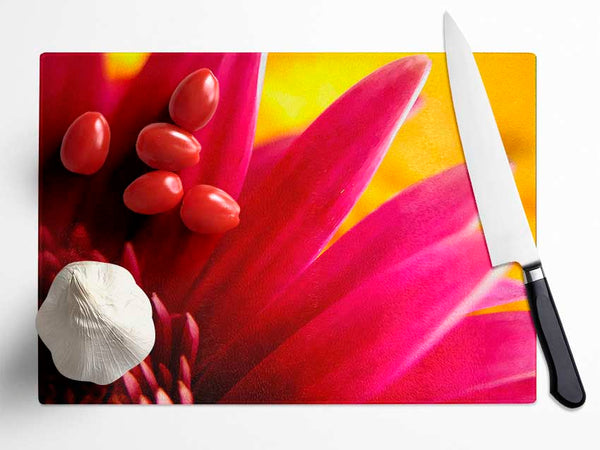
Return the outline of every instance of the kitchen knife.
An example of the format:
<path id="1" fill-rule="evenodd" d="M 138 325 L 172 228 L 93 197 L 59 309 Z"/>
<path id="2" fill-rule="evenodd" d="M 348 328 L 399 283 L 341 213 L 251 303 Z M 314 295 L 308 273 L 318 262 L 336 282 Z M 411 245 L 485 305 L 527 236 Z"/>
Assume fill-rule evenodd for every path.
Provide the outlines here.
<path id="1" fill-rule="evenodd" d="M 446 58 L 454 109 L 464 154 L 489 255 L 493 266 L 516 262 L 522 266 L 531 313 L 548 366 L 550 378 L 550 393 L 562 404 L 571 408 L 581 406 L 585 401 L 586 395 L 562 325 L 544 274 L 538 252 L 532 236 L 487 94 L 472 52 L 465 38 L 450 15 L 446 13 L 444 17 L 444 31 Z"/>

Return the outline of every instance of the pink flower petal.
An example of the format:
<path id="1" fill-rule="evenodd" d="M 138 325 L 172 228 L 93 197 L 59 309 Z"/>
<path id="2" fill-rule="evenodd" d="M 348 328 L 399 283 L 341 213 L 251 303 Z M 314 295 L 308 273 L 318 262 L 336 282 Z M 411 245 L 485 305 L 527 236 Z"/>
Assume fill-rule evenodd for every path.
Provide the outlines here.
<path id="1" fill-rule="evenodd" d="M 244 191 L 240 199 L 241 225 L 227 233 L 211 258 L 206 271 L 198 280 L 190 296 L 188 311 L 201 313 L 195 315 L 206 338 L 199 344 L 204 357 L 217 351 L 229 338 L 231 333 L 252 321 L 256 313 L 315 259 L 360 195 L 376 170 L 398 128 L 412 106 L 429 71 L 430 61 L 426 56 L 414 56 L 390 63 L 359 82 L 325 111 L 301 136 L 294 140 L 286 154 L 265 179 L 252 189 Z"/>
<path id="2" fill-rule="evenodd" d="M 517 375 L 496 381 L 485 386 L 485 389 L 479 389 L 475 392 L 468 393 L 463 397 L 456 397 L 446 403 L 533 403 L 536 399 L 536 374 L 534 369 L 534 371 Z"/>
<path id="3" fill-rule="evenodd" d="M 191 373 L 190 366 L 185 356 L 181 354 L 179 361 L 180 361 L 179 368 L 179 377 L 180 381 L 184 383 L 188 388 L 191 386 Z"/>
<path id="4" fill-rule="evenodd" d="M 182 381 L 178 381 L 178 388 L 179 400 L 180 404 L 194 404 L 193 395 L 188 386 L 185 385 Z"/>
<path id="5" fill-rule="evenodd" d="M 139 399 L 142 394 L 140 386 L 136 378 L 129 372 L 127 372 L 122 376 L 123 383 L 127 392 L 133 403 L 138 403 Z"/>
<path id="6" fill-rule="evenodd" d="M 273 302 L 266 306 L 248 326 L 238 331 L 229 344 L 212 358 L 204 369 L 199 387 L 201 397 L 216 401 L 236 382 L 286 339 L 331 305 L 359 287 L 442 239 L 459 231 L 476 218 L 476 209 L 466 169 L 461 165 L 430 178 L 407 189 L 382 206 L 343 236 L 315 262 Z"/>
<path id="7" fill-rule="evenodd" d="M 169 361 L 171 356 L 172 336 L 172 329 L 171 316 L 162 302 L 155 293 L 151 296 L 151 300 L 154 311 L 154 320 L 156 332 L 156 338 L 154 347 L 151 354 L 156 355 L 156 361 Z"/>
<path id="8" fill-rule="evenodd" d="M 261 146 L 253 149 L 247 176 L 245 182 L 245 190 L 254 190 L 257 184 L 266 179 L 270 174 L 273 169 L 285 156 L 292 143 L 298 137 L 293 135 L 277 139 Z"/>
<path id="9" fill-rule="evenodd" d="M 159 388 L 155 393 L 155 400 L 156 404 L 173 404 L 173 402 L 166 392 L 161 388 Z"/>
<path id="10" fill-rule="evenodd" d="M 530 316 L 527 312 L 506 312 L 467 317 L 415 366 L 371 401 L 378 402 L 387 402 L 430 403 L 434 402 L 473 403 L 483 402 L 502 403 L 525 403 L 535 401 L 535 334 Z"/>
<path id="11" fill-rule="evenodd" d="M 159 370 L 160 384 L 169 392 L 172 387 L 173 381 L 173 377 L 168 369 L 163 363 L 159 363 Z"/>
<path id="12" fill-rule="evenodd" d="M 195 133 L 196 138 L 203 146 L 198 164 L 180 172 L 185 189 L 197 184 L 210 184 L 226 191 L 233 197 L 237 198 L 242 187 L 250 159 L 256 124 L 259 96 L 262 86 L 261 55 L 256 53 L 230 53 L 224 55 L 215 73 L 220 85 L 220 94 L 219 105 L 213 117 L 207 126 Z"/>
<path id="13" fill-rule="evenodd" d="M 150 366 L 145 362 L 147 361 L 142 361 L 139 366 L 143 375 L 144 379 L 151 391 L 156 391 L 159 387 L 158 382 Z"/>
<path id="14" fill-rule="evenodd" d="M 188 312 L 185 317 L 185 323 L 184 327 L 181 347 L 181 351 L 191 366 L 193 367 L 196 361 L 200 338 L 200 334 L 198 326 L 196 322 Z"/>
<path id="15" fill-rule="evenodd" d="M 406 373 L 461 320 L 497 281 L 497 275 L 490 271 L 489 260 L 481 231 L 474 227 L 469 227 L 439 241 L 357 287 L 331 305 L 285 341 L 249 372 L 222 400 L 229 402 L 365 402 L 393 380 Z"/>
<path id="16" fill-rule="evenodd" d="M 524 283 L 509 279 L 503 279 L 497 286 L 495 289 L 489 292 L 478 306 L 477 309 L 483 309 L 498 306 L 507 303 L 526 299 L 526 292 L 525 290 Z"/>
<path id="17" fill-rule="evenodd" d="M 121 257 L 120 264 L 125 268 L 130 271 L 135 280 L 137 284 L 141 286 L 141 275 L 138 260 L 132 245 L 130 242 L 126 242 L 123 249 L 123 253 Z"/>
<path id="18" fill-rule="evenodd" d="M 416 100 L 407 117 L 407 120 L 410 119 L 419 113 L 423 108 L 426 102 L 422 93 Z"/>

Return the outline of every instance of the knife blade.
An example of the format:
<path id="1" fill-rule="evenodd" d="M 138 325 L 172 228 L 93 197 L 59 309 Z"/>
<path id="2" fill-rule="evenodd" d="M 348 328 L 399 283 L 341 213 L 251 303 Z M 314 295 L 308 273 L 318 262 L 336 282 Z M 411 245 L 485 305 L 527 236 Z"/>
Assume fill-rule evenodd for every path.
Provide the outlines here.
<path id="1" fill-rule="evenodd" d="M 459 28 L 449 14 L 444 14 L 444 36 L 448 74 L 456 119 L 462 146 L 491 263 L 493 267 L 509 263 L 519 263 L 523 270 L 529 304 L 539 340 L 548 365 L 550 380 L 550 393 L 562 404 L 573 409 L 585 403 L 585 392 L 569 345 L 544 273 L 538 253 L 519 195 L 505 150 L 481 76 L 469 45 Z"/>

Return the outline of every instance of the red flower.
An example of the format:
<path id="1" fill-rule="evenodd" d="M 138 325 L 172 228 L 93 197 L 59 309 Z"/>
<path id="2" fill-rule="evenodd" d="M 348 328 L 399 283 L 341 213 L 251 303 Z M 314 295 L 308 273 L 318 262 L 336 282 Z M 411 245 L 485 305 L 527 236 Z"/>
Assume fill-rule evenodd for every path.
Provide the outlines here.
<path id="1" fill-rule="evenodd" d="M 394 135 L 412 107 L 429 70 L 430 61 L 424 56 L 407 57 L 383 67 L 357 84 L 327 109 L 303 134 L 251 151 L 261 79 L 259 54 L 152 54 L 140 74 L 126 85 L 115 87 L 102 76 L 102 55 L 44 55 L 42 62 L 40 238 L 40 301 L 57 271 L 70 261 L 88 259 L 115 262 L 128 268 L 153 301 L 157 331 L 156 346 L 146 361 L 107 388 L 67 380 L 57 374 L 44 348 L 40 353 L 40 396 L 45 402 L 77 402 L 94 401 L 148 403 L 265 402 L 525 402 L 534 400 L 535 372 L 533 328 L 527 312 L 472 315 L 478 309 L 524 297 L 523 288 L 490 268 L 466 172 L 462 167 L 451 169 L 405 190 L 370 215 L 325 251 L 321 252 L 369 182 Z M 222 236 L 196 235 L 185 229 L 176 211 L 148 218 L 137 216 L 124 208 L 120 196 L 128 183 L 147 169 L 135 157 L 135 138 L 144 125 L 166 119 L 169 97 L 179 80 L 202 66 L 212 69 L 221 84 L 221 100 L 211 123 L 195 134 L 203 149 L 199 164 L 181 172 L 185 190 L 199 183 L 217 186 L 240 200 L 241 225 Z M 72 119 L 88 109 L 102 112 L 111 124 L 112 140 L 110 154 L 102 170 L 90 178 L 70 174 L 61 167 L 57 155 L 62 135 Z"/>

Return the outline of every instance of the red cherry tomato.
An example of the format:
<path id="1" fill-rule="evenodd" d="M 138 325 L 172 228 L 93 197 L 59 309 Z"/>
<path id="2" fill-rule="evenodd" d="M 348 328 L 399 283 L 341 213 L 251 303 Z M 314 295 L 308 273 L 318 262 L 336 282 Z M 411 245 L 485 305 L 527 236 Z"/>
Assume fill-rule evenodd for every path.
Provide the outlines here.
<path id="1" fill-rule="evenodd" d="M 63 138 L 60 153 L 61 160 L 66 169 L 75 173 L 89 175 L 95 173 L 101 168 L 105 161 L 109 150 L 110 138 L 110 129 L 108 123 L 102 114 L 98 112 L 86 112 L 74 120 L 67 130 Z"/>
<path id="2" fill-rule="evenodd" d="M 193 165 L 198 162 L 201 146 L 191 133 L 173 125 L 165 123 L 155 123 L 147 126 L 139 133 L 136 145 L 137 153 L 141 160 L 151 167 L 165 170 L 176 171 Z"/>
<path id="3" fill-rule="evenodd" d="M 239 218 L 240 208 L 236 201 L 224 191 L 215 187 L 207 185 L 197 185 L 192 188 L 185 194 L 180 211 L 181 218 L 185 225 L 191 230 L 198 233 L 222 233 L 236 227 L 239 223 Z"/>
<path id="4" fill-rule="evenodd" d="M 125 190 L 123 196 L 123 201 L 128 208 L 136 213 L 149 215 L 161 213 L 169 210 L 176 206 L 180 201 L 183 195 L 183 187 L 180 179 L 178 175 L 174 173 L 166 171 L 159 170 L 144 174 L 132 182 Z"/>
<path id="5" fill-rule="evenodd" d="M 209 69 L 199 69 L 189 75 L 181 81 L 173 93 L 170 100 L 169 107 L 169 112 L 172 119 L 176 124 L 191 132 L 195 131 L 205 126 L 212 117 L 217 107 L 219 99 L 219 84 L 217 79 Z"/>

